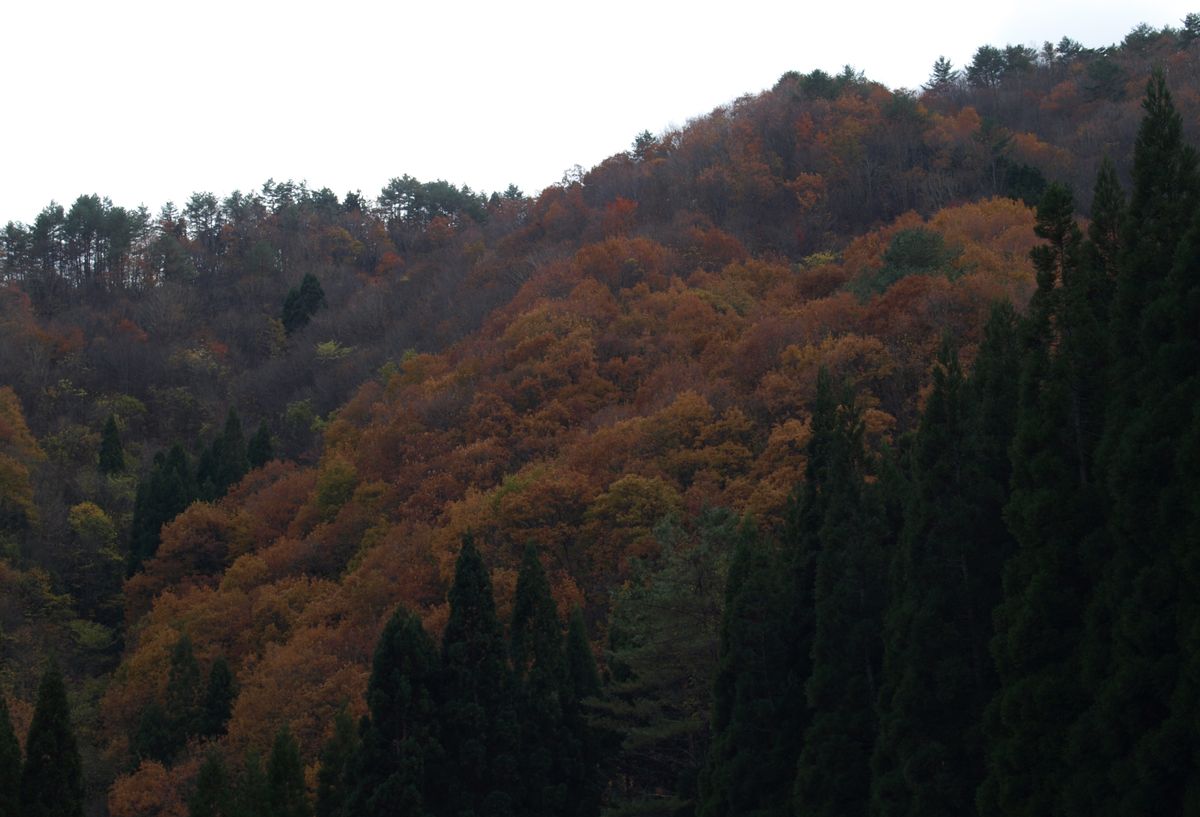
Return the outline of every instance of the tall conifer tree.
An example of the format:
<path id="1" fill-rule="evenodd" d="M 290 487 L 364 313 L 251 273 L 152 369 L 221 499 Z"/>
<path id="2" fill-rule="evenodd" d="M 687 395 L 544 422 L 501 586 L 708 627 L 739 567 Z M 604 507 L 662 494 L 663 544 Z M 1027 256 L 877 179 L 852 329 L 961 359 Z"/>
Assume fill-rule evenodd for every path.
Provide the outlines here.
<path id="1" fill-rule="evenodd" d="M 1196 702 L 1200 618 L 1194 601 L 1200 588 L 1200 563 L 1197 559 L 1197 441 L 1200 437 L 1200 343 L 1196 340 L 1200 270 L 1196 248 L 1199 189 L 1196 151 L 1183 143 L 1181 117 L 1175 109 L 1162 72 L 1155 72 L 1147 86 L 1144 118 L 1135 144 L 1133 183 L 1120 249 L 1115 304 L 1109 329 L 1114 344 L 1107 419 L 1100 455 L 1110 498 L 1111 558 L 1090 613 L 1087 647 L 1097 684 L 1093 704 L 1075 732 L 1079 755 L 1090 744 L 1091 773 L 1071 787 L 1077 814 L 1184 813 L 1200 809 L 1200 752 L 1194 723 L 1200 712 Z"/>
<path id="2" fill-rule="evenodd" d="M 1069 190 L 1051 184 L 1037 210 L 1036 233 L 1047 242 L 1032 251 L 1038 284 L 1023 330 L 1023 357 L 1016 429 L 1012 449 L 1012 492 L 1004 515 L 1019 547 L 1005 567 L 1003 600 L 996 610 L 993 652 L 1002 685 L 987 713 L 988 770 L 977 800 L 983 815 L 1030 815 L 1057 812 L 1062 808 L 1067 734 L 1085 704 L 1079 647 L 1085 607 L 1103 561 L 1106 502 L 1095 472 L 1095 447 L 1104 418 L 1104 381 L 1107 353 L 1102 326 L 1106 303 L 1103 273 L 1089 267 Z"/>
<path id="3" fill-rule="evenodd" d="M 787 698 L 796 691 L 788 687 L 790 668 L 788 664 L 790 640 L 786 573 L 781 570 L 780 557 L 772 546 L 749 534 L 738 541 L 729 570 L 721 631 L 718 668 L 713 692 L 712 737 L 707 763 L 701 776 L 699 814 L 703 817 L 731 817 L 735 815 L 789 815 L 797 755 L 791 749 L 795 744 L 780 717 L 793 702 Z"/>
<path id="4" fill-rule="evenodd" d="M 106 474 L 121 473 L 124 469 L 124 453 L 114 415 L 109 415 L 102 432 L 101 443 L 98 458 L 98 468 L 101 473 Z"/>
<path id="5" fill-rule="evenodd" d="M 26 758 L 21 777 L 21 816 L 26 817 L 83 817 L 83 786 L 82 763 L 72 724 L 66 690 L 61 673 L 56 664 L 51 663 L 40 683 L 35 709 L 26 744 Z"/>
<path id="6" fill-rule="evenodd" d="M 445 768 L 437 703 L 440 663 L 436 648 L 416 615 L 399 608 L 387 622 L 376 648 L 367 694 L 370 715 L 361 728 L 361 744 L 348 767 L 346 813 L 368 817 L 381 817 L 397 812 L 416 817 L 434 813 L 444 801 L 445 794 L 436 788 L 443 783 L 456 786 L 456 774 Z"/>
<path id="7" fill-rule="evenodd" d="M 508 667 L 506 642 L 496 615 L 490 577 L 471 536 L 465 536 L 449 596 L 450 612 L 443 638 L 442 726 L 448 765 L 453 771 L 453 784 L 447 792 L 449 806 L 435 812 L 463 817 L 504 817 L 515 813 L 514 789 L 518 786 L 517 768 L 518 728 L 513 707 L 512 678 Z"/>
<path id="8" fill-rule="evenodd" d="M 979 355 L 978 374 L 969 384 L 962 374 L 955 354 L 946 344 L 934 373 L 934 384 L 913 445 L 911 491 L 900 542 L 893 556 L 885 629 L 886 652 L 880 699 L 880 730 L 873 759 L 873 815 L 968 815 L 974 813 L 975 790 L 983 776 L 982 711 L 996 690 L 988 645 L 991 634 L 991 611 L 999 596 L 1000 568 L 1011 550 L 1001 516 L 1002 499 L 1008 468 L 991 436 L 1003 439 L 1006 425 L 989 403 L 997 374 L 1013 368 L 1012 309 L 994 312 Z"/>
<path id="9" fill-rule="evenodd" d="M 303 766 L 296 741 L 286 725 L 276 734 L 267 769 L 267 798 L 271 817 L 311 817 L 311 808 L 307 799 Z"/>
<path id="10" fill-rule="evenodd" d="M 820 547 L 814 563 L 812 665 L 805 690 L 811 713 L 799 759 L 795 789 L 795 810 L 806 815 L 866 815 L 870 796 L 870 760 L 877 729 L 876 705 L 882 650 L 881 634 L 884 581 L 884 508 L 879 493 L 867 486 L 868 468 L 861 415 L 850 395 L 844 396 L 837 407 L 831 429 L 820 433 L 831 433 L 825 444 L 823 473 L 814 487 L 825 509 L 816 529 Z"/>
<path id="11" fill-rule="evenodd" d="M 510 651 L 514 677 L 520 735 L 519 772 L 523 787 L 517 813 L 532 815 L 557 815 L 571 813 L 572 797 L 583 790 L 584 766 L 583 746 L 578 735 L 567 728 L 567 718 L 573 704 L 562 631 L 548 581 L 535 547 L 529 544 L 525 551 L 518 576 L 510 634 Z"/>
<path id="12" fill-rule="evenodd" d="M 20 747 L 11 722 L 6 698 L 0 693 L 0 817 L 20 817 L 21 758 Z"/>

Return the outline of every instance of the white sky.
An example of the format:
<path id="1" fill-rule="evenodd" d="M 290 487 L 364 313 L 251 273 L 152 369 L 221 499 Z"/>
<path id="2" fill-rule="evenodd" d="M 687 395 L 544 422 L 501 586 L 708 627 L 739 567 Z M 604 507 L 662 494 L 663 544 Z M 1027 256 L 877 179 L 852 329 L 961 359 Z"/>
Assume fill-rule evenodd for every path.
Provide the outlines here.
<path id="1" fill-rule="evenodd" d="M 444 179 L 490 193 L 514 182 L 529 194 L 555 182 L 575 163 L 587 168 L 628 147 L 642 129 L 658 133 L 745 94 L 769 88 L 786 70 L 835 72 L 847 63 L 891 87 L 917 87 L 940 54 L 963 66 L 979 45 L 1055 41 L 1065 34 L 1091 47 L 1117 42 L 1138 22 L 1176 25 L 1189 10 L 1186 2 L 1107 0 L 1011 0 L 985 7 L 951 0 L 853 3 L 745 0 L 669 2 L 651 0 L 460 2 L 207 0 L 190 4 L 159 0 L 37 0 L 7 4 L 0 22 L 0 221 L 30 222 L 52 198 L 68 206 L 81 193 L 97 193 L 130 208 L 144 202 L 154 213 L 168 199 L 181 206 L 194 191 L 256 190 L 270 177 L 375 197 L 388 179 L 407 173 L 423 180 Z"/>

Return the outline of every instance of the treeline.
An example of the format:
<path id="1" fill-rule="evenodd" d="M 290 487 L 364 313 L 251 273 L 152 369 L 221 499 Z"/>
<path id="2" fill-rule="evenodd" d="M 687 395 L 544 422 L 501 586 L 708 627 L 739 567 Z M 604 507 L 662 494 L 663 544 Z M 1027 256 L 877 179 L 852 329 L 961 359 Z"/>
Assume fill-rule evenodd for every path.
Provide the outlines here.
<path id="1" fill-rule="evenodd" d="M 1195 679 L 1198 505 L 1197 441 L 1200 437 L 1200 197 L 1196 152 L 1187 145 L 1161 73 L 1148 84 L 1128 203 L 1108 165 L 1096 179 L 1094 213 L 1086 237 L 1076 223 L 1070 191 L 1052 184 L 1038 207 L 1037 292 L 1022 319 L 1006 308 L 994 313 L 970 377 L 963 374 L 952 347 L 943 350 L 919 428 L 890 458 L 864 454 L 861 410 L 825 378 L 816 401 L 805 483 L 795 499 L 790 523 L 778 543 L 744 544 L 730 569 L 713 712 L 712 746 L 701 779 L 698 814 L 953 815 L 1192 813 L 1198 782 Z"/>

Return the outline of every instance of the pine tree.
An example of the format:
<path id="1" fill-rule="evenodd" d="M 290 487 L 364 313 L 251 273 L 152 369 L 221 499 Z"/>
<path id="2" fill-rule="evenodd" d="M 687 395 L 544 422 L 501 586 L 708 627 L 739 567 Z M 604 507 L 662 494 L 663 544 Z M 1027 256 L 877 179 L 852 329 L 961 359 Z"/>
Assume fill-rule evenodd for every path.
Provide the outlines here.
<path id="1" fill-rule="evenodd" d="M 664 520 L 655 531 L 661 552 L 654 562 L 639 562 L 629 583 L 615 592 L 609 623 L 609 652 L 604 695 L 589 706 L 610 779 L 618 782 L 610 789 L 609 806 L 618 813 L 662 817 L 693 812 L 698 796 L 698 782 L 708 749 L 713 676 L 716 672 L 729 555 L 741 538 L 739 518 L 728 509 L 708 509 L 688 525 L 674 519 Z"/>
<path id="2" fill-rule="evenodd" d="M 165 763 L 170 761 L 177 748 L 173 735 L 171 723 L 166 711 L 159 701 L 151 700 L 142 709 L 136 729 L 133 736 L 131 750 L 135 758 L 142 760 L 150 759 Z"/>
<path id="3" fill-rule="evenodd" d="M 264 422 L 260 424 L 256 432 L 248 441 L 246 451 L 247 461 L 250 468 L 260 468 L 274 458 L 273 447 L 269 430 Z"/>
<path id="4" fill-rule="evenodd" d="M 220 495 L 224 495 L 228 490 L 239 482 L 249 469 L 246 444 L 239 416 L 234 408 L 229 408 L 221 439 L 221 455 L 215 476 Z"/>
<path id="5" fill-rule="evenodd" d="M 1003 598 L 995 613 L 996 634 L 992 647 L 1001 686 L 987 710 L 988 769 L 976 799 L 982 815 L 1028 815 L 1059 812 L 1067 773 L 1064 751 L 1068 732 L 1084 706 L 1079 647 L 1085 607 L 1103 561 L 1105 501 L 1094 471 L 1095 447 L 1103 421 L 1103 397 L 1107 350 L 1102 331 L 1107 292 L 1102 271 L 1088 268 L 1081 234 L 1074 220 L 1072 194 L 1060 185 L 1050 185 L 1038 208 L 1036 233 L 1047 242 L 1032 251 L 1038 283 L 1024 326 L 1017 420 L 1012 448 L 1012 492 L 1004 515 L 1018 547 L 1004 569 Z"/>
<path id="6" fill-rule="evenodd" d="M 588 639 L 582 610 L 577 606 L 571 614 L 564 648 L 567 671 L 568 692 L 565 701 L 566 728 L 574 744 L 581 748 L 581 775 L 569 783 L 566 794 L 568 812 L 576 817 L 596 817 L 599 813 L 603 785 L 600 768 L 604 752 L 602 737 L 588 720 L 584 700 L 598 697 L 601 692 L 600 681 L 593 653 Z"/>
<path id="7" fill-rule="evenodd" d="M 822 443 L 823 474 L 814 488 L 825 509 L 816 529 L 819 545 L 814 569 L 811 668 L 805 689 L 811 714 L 797 766 L 794 806 L 799 813 L 815 815 L 866 815 L 870 796 L 870 759 L 877 729 L 875 709 L 882 652 L 881 644 L 884 560 L 884 513 L 880 497 L 866 486 L 867 465 L 861 416 L 851 396 L 845 395 L 835 411 L 830 437 Z M 830 432 L 818 430 L 814 414 L 814 434 Z"/>
<path id="8" fill-rule="evenodd" d="M 580 701 L 600 694 L 601 686 L 593 652 L 587 636 L 586 626 L 581 608 L 575 607 L 570 615 L 565 651 L 569 674 L 575 700 Z"/>
<path id="9" fill-rule="evenodd" d="M 290 290 L 285 299 L 282 312 L 282 322 L 286 332 L 290 334 L 306 325 L 320 308 L 326 305 L 325 295 L 318 279 L 310 273 L 305 275 L 299 288 Z"/>
<path id="10" fill-rule="evenodd" d="M 791 635 L 786 618 L 788 597 L 778 554 L 756 536 L 746 534 L 738 544 L 729 569 L 718 666 L 713 695 L 712 740 L 705 770 L 701 777 L 699 813 L 703 817 L 721 817 L 737 815 L 788 815 L 797 756 L 787 750 L 793 744 L 780 717 L 789 704 L 787 650 Z"/>
<path id="11" fill-rule="evenodd" d="M 21 801 L 20 814 L 24 817 L 83 817 L 83 786 L 82 763 L 72 725 L 66 690 L 62 676 L 56 664 L 51 663 L 41 681 L 32 722 L 26 742 L 26 757 L 21 776 Z"/>
<path id="12" fill-rule="evenodd" d="M 510 634 L 510 652 L 514 676 L 520 737 L 519 772 L 523 787 L 517 813 L 532 815 L 560 815 L 570 813 L 573 803 L 569 795 L 586 789 L 584 747 L 578 735 L 568 728 L 567 719 L 574 704 L 561 627 L 545 573 L 535 547 L 528 545 L 525 551 L 518 576 Z"/>
<path id="13" fill-rule="evenodd" d="M 361 745 L 351 762 L 347 784 L 347 813 L 367 817 L 379 817 L 398 812 L 418 817 L 431 813 L 444 796 L 437 786 L 458 784 L 453 770 L 443 780 L 444 761 L 436 696 L 441 670 L 436 648 L 417 616 L 401 608 L 390 617 L 377 644 L 367 694 L 370 715 L 361 728 Z"/>
<path id="14" fill-rule="evenodd" d="M 311 811 L 306 794 L 303 765 L 299 753 L 299 747 L 286 724 L 276 735 L 267 768 L 267 800 L 271 817 L 310 817 Z"/>
<path id="15" fill-rule="evenodd" d="M 130 536 L 129 576 L 141 568 L 142 563 L 155 555 L 161 540 L 161 528 L 199 497 L 199 490 L 187 456 L 182 447 L 176 443 L 165 456 L 162 452 L 156 453 L 151 471 L 138 485 Z"/>
<path id="16" fill-rule="evenodd" d="M 447 793 L 450 807 L 432 809 L 437 813 L 449 813 L 465 817 L 500 817 L 515 813 L 514 789 L 518 785 L 517 770 L 518 740 L 512 686 L 504 637 L 496 616 L 490 578 L 471 536 L 466 536 L 457 562 L 454 581 L 449 593 L 450 612 L 443 638 L 443 680 L 441 686 L 444 744 L 453 785 Z"/>
<path id="17" fill-rule="evenodd" d="M 343 817 L 346 813 L 347 804 L 350 798 L 355 772 L 354 767 L 355 759 L 360 752 L 361 742 L 353 720 L 344 707 L 335 716 L 333 734 L 321 750 L 317 782 L 317 798 L 314 817 Z M 357 813 L 362 814 L 367 812 L 360 808 Z"/>
<path id="18" fill-rule="evenodd" d="M 1196 244 L 1199 190 L 1196 152 L 1182 141 L 1182 119 L 1174 108 L 1162 72 L 1155 72 L 1147 87 L 1144 118 L 1135 144 L 1133 185 L 1121 240 L 1114 307 L 1108 331 L 1113 340 L 1108 412 L 1099 457 L 1110 500 L 1111 555 L 1089 611 L 1085 649 L 1087 678 L 1093 687 L 1093 703 L 1074 731 L 1075 754 L 1089 758 L 1088 776 L 1079 775 L 1071 789 L 1077 814 L 1183 813 L 1200 808 L 1200 779 L 1196 763 L 1200 750 L 1193 725 L 1200 712 L 1193 697 L 1200 689 L 1196 676 L 1200 621 L 1194 602 L 1200 583 L 1200 567 L 1196 555 L 1197 441 L 1200 437 L 1197 323 L 1200 281 Z"/>
<path id="19" fill-rule="evenodd" d="M 199 734 L 206 737 L 216 737 L 223 733 L 231 715 L 233 702 L 237 694 L 236 682 L 225 656 L 218 656 L 211 667 L 205 688 L 199 727 Z"/>
<path id="20" fill-rule="evenodd" d="M 20 747 L 12 725 L 6 700 L 0 693 L 0 817 L 20 817 L 21 762 Z"/>
<path id="21" fill-rule="evenodd" d="M 983 777 L 984 749 L 980 732 L 982 711 L 996 689 L 988 647 L 991 611 L 999 596 L 1000 567 L 1011 549 L 1001 516 L 1001 490 L 1008 471 L 977 433 L 1003 435 L 1003 429 L 973 422 L 980 411 L 971 401 L 987 393 L 979 384 L 991 386 L 996 369 L 1006 369 L 1005 358 L 1013 359 L 1010 310 L 993 314 L 980 356 L 981 373 L 969 386 L 960 369 L 956 354 L 945 344 L 934 372 L 934 383 L 913 445 L 911 489 L 900 542 L 893 556 L 885 626 L 885 660 L 881 683 L 879 732 L 873 756 L 873 815 L 967 815 L 974 812 L 974 790 Z"/>
<path id="22" fill-rule="evenodd" d="M 254 751 L 249 751 L 245 757 L 242 772 L 234 789 L 234 804 L 233 813 L 234 817 L 274 817 L 271 804 L 270 786 L 259 755 Z"/>
<path id="23" fill-rule="evenodd" d="M 202 732 L 203 706 L 201 672 L 194 655 L 190 638 L 185 634 L 180 637 L 172 651 L 167 684 L 165 706 L 169 724 L 169 743 L 171 756 L 181 750 L 190 738 Z"/>
<path id="24" fill-rule="evenodd" d="M 235 409 L 230 407 L 223 430 L 202 453 L 197 465 L 196 474 L 200 498 L 211 501 L 224 496 L 249 470 L 247 447 L 239 418 Z"/>
<path id="25" fill-rule="evenodd" d="M 228 773 L 221 757 L 216 751 L 210 751 L 201 766 L 196 779 L 195 789 L 188 801 L 188 809 L 189 817 L 232 817 L 233 801 Z"/>
<path id="26" fill-rule="evenodd" d="M 124 454 L 118 430 L 114 416 L 110 414 L 103 428 L 98 458 L 98 470 L 103 474 L 121 473 L 124 469 Z"/>

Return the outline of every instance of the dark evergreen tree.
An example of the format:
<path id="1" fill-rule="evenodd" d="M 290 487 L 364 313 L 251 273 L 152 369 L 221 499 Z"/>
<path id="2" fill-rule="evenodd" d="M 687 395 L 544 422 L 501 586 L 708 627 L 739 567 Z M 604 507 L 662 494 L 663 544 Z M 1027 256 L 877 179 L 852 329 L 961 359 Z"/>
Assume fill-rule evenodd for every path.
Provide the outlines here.
<path id="1" fill-rule="evenodd" d="M 161 528 L 190 505 L 200 495 L 187 455 L 177 443 L 166 455 L 156 453 L 150 473 L 139 483 L 131 527 L 129 574 L 135 573 L 145 561 L 153 557 L 161 540 Z"/>
<path id="2" fill-rule="evenodd" d="M 586 626 L 581 608 L 575 607 L 570 615 L 565 649 L 569 676 L 571 680 L 574 698 L 579 701 L 599 695 L 601 690 L 600 680 L 591 646 L 587 636 Z"/>
<path id="3" fill-rule="evenodd" d="M 243 477 L 249 469 L 247 447 L 237 412 L 232 407 L 228 412 L 223 430 L 202 453 L 198 462 L 196 474 L 200 498 L 210 501 L 221 497 Z"/>
<path id="4" fill-rule="evenodd" d="M 166 692 L 165 707 L 169 722 L 171 756 L 181 750 L 190 738 L 201 733 L 204 712 L 203 707 L 204 702 L 200 668 L 195 658 L 190 639 L 185 633 L 180 638 L 172 650 Z"/>
<path id="5" fill-rule="evenodd" d="M 271 461 L 274 457 L 273 447 L 269 430 L 264 422 L 260 424 L 257 430 L 247 443 L 246 454 L 248 464 L 250 468 L 259 468 Z"/>
<path id="6" fill-rule="evenodd" d="M 576 606 L 570 616 L 564 650 L 567 668 L 568 692 L 565 698 L 566 728 L 573 743 L 581 748 L 581 775 L 567 787 L 568 812 L 578 817 L 594 817 L 599 814 L 603 784 L 601 768 L 605 752 L 603 735 L 589 723 L 586 700 L 595 698 L 601 694 L 600 680 L 591 646 L 588 639 L 582 610 Z"/>
<path id="7" fill-rule="evenodd" d="M 150 759 L 165 763 L 170 761 L 177 747 L 173 737 L 171 720 L 161 703 L 156 700 L 151 700 L 142 709 L 137 726 L 131 741 L 131 749 L 134 756 L 140 760 Z"/>
<path id="8" fill-rule="evenodd" d="M 1032 252 L 1038 283 L 1023 330 L 1023 349 L 1017 421 L 1012 448 L 1012 492 L 1004 514 L 1018 548 L 1004 569 L 1003 598 L 996 611 L 993 650 L 1001 686 L 988 709 L 985 726 L 988 743 L 988 770 L 977 799 L 981 814 L 1028 815 L 1060 812 L 1067 771 L 1066 736 L 1084 704 L 1079 647 L 1085 607 L 1105 552 L 1103 529 L 1106 504 L 1094 473 L 1095 444 L 1102 429 L 1107 348 L 1102 330 L 1108 291 L 1102 271 L 1089 268 L 1068 189 L 1051 184 L 1038 208 L 1036 233 L 1048 242 Z"/>
<path id="9" fill-rule="evenodd" d="M 1200 389 L 1197 324 L 1200 271 L 1196 249 L 1199 188 L 1196 151 L 1183 143 L 1181 117 L 1175 110 L 1162 73 L 1157 71 L 1148 84 L 1143 121 L 1135 144 L 1133 184 L 1119 252 L 1115 303 L 1108 329 L 1113 342 L 1108 414 L 1099 457 L 1110 500 L 1111 555 L 1089 612 L 1084 671 L 1094 701 L 1076 729 L 1073 749 L 1090 762 L 1071 788 L 1073 810 L 1092 814 L 1187 813 L 1200 809 L 1199 751 L 1195 725 L 1200 709 L 1190 697 L 1200 691 L 1196 675 L 1200 625 L 1195 603 L 1200 582 L 1196 550 L 1198 480 L 1196 462 Z"/>
<path id="10" fill-rule="evenodd" d="M 21 756 L 19 743 L 12 726 L 6 699 L 0 693 L 0 817 L 20 817 Z"/>
<path id="11" fill-rule="evenodd" d="M 450 612 L 443 638 L 443 678 L 441 688 L 444 744 L 453 785 L 447 792 L 449 807 L 432 809 L 437 813 L 471 817 L 501 817 L 515 813 L 514 789 L 519 785 L 517 757 L 518 737 L 505 639 L 496 615 L 489 574 L 471 537 L 466 536 L 457 562 L 454 581 L 449 593 Z"/>
<path id="12" fill-rule="evenodd" d="M 335 716 L 333 734 L 323 747 L 319 757 L 320 763 L 317 780 L 317 794 L 315 817 L 344 817 L 355 780 L 355 759 L 360 751 L 361 742 L 352 718 L 344 707 Z M 369 812 L 360 808 L 354 813 L 365 814 Z"/>
<path id="13" fill-rule="evenodd" d="M 199 734 L 206 737 L 215 737 L 224 733 L 232 711 L 233 702 L 237 694 L 236 682 L 225 656 L 218 656 L 212 664 L 205 688 L 199 727 Z"/>
<path id="14" fill-rule="evenodd" d="M 788 710 L 790 702 L 788 648 L 792 635 L 789 626 L 785 574 L 775 549 L 748 532 L 739 542 L 730 565 L 721 633 L 719 662 L 714 689 L 712 720 L 712 741 L 705 770 L 701 777 L 699 813 L 702 817 L 731 817 L 735 815 L 790 815 L 792 790 L 797 758 L 782 715 Z"/>
<path id="15" fill-rule="evenodd" d="M 694 812 L 698 795 L 698 780 L 708 753 L 712 684 L 717 665 L 728 557 L 740 539 L 739 518 L 728 509 L 707 509 L 696 520 L 665 519 L 655 530 L 661 552 L 656 560 L 637 563 L 630 583 L 615 593 L 609 624 L 609 652 L 603 698 L 588 703 L 610 781 L 614 781 L 607 805 L 616 813 L 663 817 Z"/>
<path id="16" fill-rule="evenodd" d="M 82 817 L 84 803 L 82 763 L 72 724 L 66 689 L 57 664 L 51 663 L 40 683 L 34 714 L 26 742 L 26 757 L 21 776 L 21 795 L 20 814 L 24 817 Z"/>
<path id="17" fill-rule="evenodd" d="M 119 433 L 114 416 L 110 414 L 103 428 L 98 458 L 98 470 L 104 474 L 121 473 L 125 468 L 124 453 Z"/>
<path id="18" fill-rule="evenodd" d="M 453 768 L 445 769 L 436 696 L 440 674 L 440 663 L 435 645 L 415 615 L 401 608 L 391 616 L 377 644 L 367 694 L 370 715 L 361 728 L 361 745 L 351 764 L 346 810 L 348 814 L 379 817 L 397 812 L 417 816 L 446 812 L 436 811 L 446 795 L 437 789 L 439 785 L 455 786 L 459 783 Z"/>
<path id="19" fill-rule="evenodd" d="M 1014 350 L 1011 309 L 994 312 L 980 352 L 977 374 L 969 385 L 962 375 L 955 352 L 945 344 L 912 450 L 910 491 L 901 538 L 892 558 L 885 626 L 885 659 L 881 683 L 879 732 L 873 756 L 873 815 L 968 815 L 974 813 L 975 790 L 983 778 L 982 712 L 997 687 L 988 647 L 991 634 L 991 610 L 999 598 L 1001 566 L 1012 550 L 1000 513 L 1009 470 L 999 441 L 1012 434 L 1012 422 L 996 416 L 1012 396 Z M 992 405 L 973 403 L 986 397 Z"/>
<path id="20" fill-rule="evenodd" d="M 300 757 L 298 744 L 286 725 L 276 734 L 267 769 L 267 800 L 271 817 L 310 817 L 311 810 L 306 793 L 303 764 Z"/>
<path id="21" fill-rule="evenodd" d="M 220 754 L 215 751 L 209 751 L 197 775 L 194 792 L 188 800 L 189 817 L 233 817 L 233 795 L 227 770 Z"/>
<path id="22" fill-rule="evenodd" d="M 221 437 L 221 455 L 215 476 L 218 489 L 222 495 L 239 482 L 249 469 L 247 448 L 239 416 L 234 409 L 230 407 Z"/>
<path id="23" fill-rule="evenodd" d="M 825 510 L 816 529 L 819 542 L 814 569 L 811 668 L 805 688 L 811 716 L 804 733 L 795 782 L 795 810 L 806 815 L 866 815 L 870 797 L 870 759 L 877 729 L 875 709 L 882 652 L 881 634 L 884 584 L 885 516 L 881 495 L 867 486 L 868 471 L 861 416 L 850 395 L 844 395 L 834 414 L 832 429 L 819 427 L 814 414 L 814 434 L 828 434 L 821 457 L 824 465 L 813 488 Z"/>
<path id="24" fill-rule="evenodd" d="M 282 314 L 282 322 L 286 332 L 290 334 L 306 325 L 320 308 L 326 305 L 326 301 L 323 290 L 318 279 L 311 274 L 306 274 L 302 280 L 300 287 L 289 291 L 284 302 Z"/>
<path id="25" fill-rule="evenodd" d="M 584 746 L 567 724 L 568 713 L 574 708 L 574 698 L 567 666 L 562 631 L 548 581 L 535 547 L 529 544 L 525 551 L 518 576 L 510 634 L 510 652 L 514 676 L 520 745 L 518 773 L 522 783 L 517 813 L 529 815 L 562 815 L 573 812 L 572 794 L 577 796 L 586 788 Z"/>
<path id="26" fill-rule="evenodd" d="M 259 755 L 254 751 L 249 751 L 245 758 L 242 772 L 234 789 L 234 817 L 274 817 L 271 804 L 270 786 Z"/>

